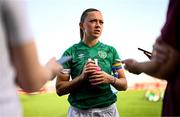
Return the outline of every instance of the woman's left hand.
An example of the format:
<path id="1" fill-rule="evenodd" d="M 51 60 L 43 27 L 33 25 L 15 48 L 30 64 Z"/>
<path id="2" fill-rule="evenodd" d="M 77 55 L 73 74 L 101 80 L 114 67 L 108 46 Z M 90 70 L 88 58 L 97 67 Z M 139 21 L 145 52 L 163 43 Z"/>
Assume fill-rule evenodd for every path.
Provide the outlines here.
<path id="1" fill-rule="evenodd" d="M 89 80 L 91 84 L 92 85 L 96 85 L 104 83 L 111 83 L 112 81 L 112 76 L 101 70 L 100 72 L 100 70 L 95 72 L 94 72 L 90 74 L 89 79 Z"/>

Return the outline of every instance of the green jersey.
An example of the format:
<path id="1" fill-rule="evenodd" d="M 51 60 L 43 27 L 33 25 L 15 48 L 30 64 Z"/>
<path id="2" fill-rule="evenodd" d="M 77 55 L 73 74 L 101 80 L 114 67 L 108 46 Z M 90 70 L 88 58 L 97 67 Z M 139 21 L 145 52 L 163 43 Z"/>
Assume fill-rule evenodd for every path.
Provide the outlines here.
<path id="1" fill-rule="evenodd" d="M 64 68 L 65 68 L 71 69 L 71 78 L 73 79 L 80 75 L 88 59 L 91 58 L 92 60 L 97 59 L 98 59 L 98 66 L 102 68 L 100 69 L 106 72 L 106 73 L 111 74 L 111 70 L 112 66 L 116 59 L 119 59 L 119 56 L 115 48 L 111 46 L 106 45 L 100 42 L 99 42 L 95 45 L 93 47 L 89 47 L 81 41 L 77 44 L 75 44 L 68 49 L 64 52 L 63 56 L 72 56 L 72 60 L 64 64 Z M 88 80 L 84 81 L 84 82 L 71 92 L 68 98 L 69 103 L 73 106 L 77 108 L 82 109 L 99 108 L 106 107 L 116 102 L 116 96 L 112 91 L 110 87 L 110 84 L 102 84 L 94 86 L 92 86 Z"/>

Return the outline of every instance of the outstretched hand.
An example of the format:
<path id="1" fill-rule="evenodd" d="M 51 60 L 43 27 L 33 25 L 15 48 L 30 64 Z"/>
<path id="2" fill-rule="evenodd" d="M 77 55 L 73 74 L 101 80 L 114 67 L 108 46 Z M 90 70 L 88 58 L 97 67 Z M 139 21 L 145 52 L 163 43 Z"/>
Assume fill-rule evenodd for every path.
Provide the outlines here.
<path id="1" fill-rule="evenodd" d="M 136 65 L 139 63 L 135 60 L 133 59 L 127 59 L 120 61 L 124 64 L 124 68 L 130 72 L 135 74 L 139 74 L 142 72 L 140 71 L 139 71 Z"/>
<path id="2" fill-rule="evenodd" d="M 63 69 L 63 66 L 57 63 L 57 61 L 55 57 L 51 58 L 47 63 L 46 66 L 50 72 L 51 73 L 50 77 L 51 76 L 50 80 L 53 80 L 56 76 L 60 74 L 60 73 Z"/>

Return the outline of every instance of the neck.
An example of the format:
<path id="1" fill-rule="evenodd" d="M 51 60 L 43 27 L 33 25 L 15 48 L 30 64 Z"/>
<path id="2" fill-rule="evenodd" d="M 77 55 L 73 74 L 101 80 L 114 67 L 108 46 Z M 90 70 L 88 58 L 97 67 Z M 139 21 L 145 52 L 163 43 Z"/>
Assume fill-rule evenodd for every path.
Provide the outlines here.
<path id="1" fill-rule="evenodd" d="M 83 39 L 83 42 L 90 47 L 91 47 L 98 43 L 98 38 L 96 39 Z"/>

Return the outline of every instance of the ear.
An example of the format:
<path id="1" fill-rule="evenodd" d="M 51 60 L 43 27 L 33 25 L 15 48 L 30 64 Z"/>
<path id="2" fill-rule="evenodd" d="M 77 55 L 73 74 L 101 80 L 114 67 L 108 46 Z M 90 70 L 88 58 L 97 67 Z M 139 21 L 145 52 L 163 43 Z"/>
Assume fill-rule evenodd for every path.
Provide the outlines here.
<path id="1" fill-rule="evenodd" d="M 84 30 L 83 23 L 79 23 L 79 26 L 81 30 Z"/>

